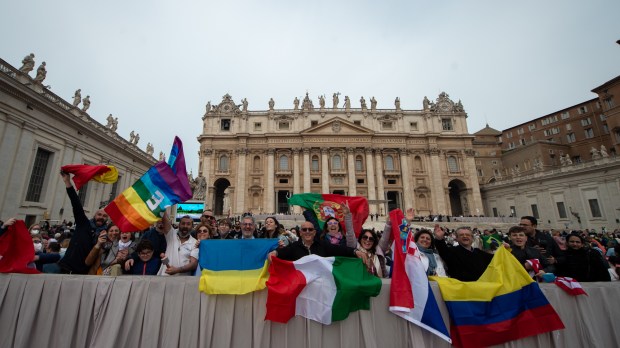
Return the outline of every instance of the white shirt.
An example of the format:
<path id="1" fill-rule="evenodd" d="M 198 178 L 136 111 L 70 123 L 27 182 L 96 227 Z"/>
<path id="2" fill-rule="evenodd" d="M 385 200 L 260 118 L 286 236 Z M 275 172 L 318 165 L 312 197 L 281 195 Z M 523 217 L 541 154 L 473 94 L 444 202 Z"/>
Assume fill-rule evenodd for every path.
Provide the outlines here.
<path id="1" fill-rule="evenodd" d="M 173 267 L 181 267 L 187 265 L 190 261 L 190 257 L 198 258 L 199 249 L 195 247 L 197 240 L 190 235 L 188 240 L 182 243 L 177 234 L 178 229 L 171 229 L 165 236 L 167 244 L 166 255 L 169 260 L 169 265 Z M 168 276 L 165 272 L 167 267 L 162 263 L 158 275 Z M 190 272 L 185 272 L 183 273 L 179 273 L 176 275 L 190 275 Z"/>

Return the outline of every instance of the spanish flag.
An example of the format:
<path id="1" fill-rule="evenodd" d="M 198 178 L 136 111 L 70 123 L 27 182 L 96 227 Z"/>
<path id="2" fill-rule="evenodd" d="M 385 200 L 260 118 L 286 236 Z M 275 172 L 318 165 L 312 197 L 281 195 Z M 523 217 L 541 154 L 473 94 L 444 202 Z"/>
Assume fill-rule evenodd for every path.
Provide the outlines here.
<path id="1" fill-rule="evenodd" d="M 75 164 L 73 165 L 67 165 L 60 167 L 63 172 L 74 174 L 73 179 L 76 190 L 78 190 L 91 179 L 102 183 L 115 183 L 118 179 L 118 171 L 114 166 L 108 165 L 95 165 Z"/>
<path id="2" fill-rule="evenodd" d="M 487 269 L 476 282 L 463 282 L 452 278 L 430 277 L 438 282 L 442 296 L 448 309 L 451 320 L 451 337 L 456 347 L 478 347 L 495 345 L 564 328 L 563 323 L 536 283 L 532 279 L 513 255 L 500 245 Z"/>

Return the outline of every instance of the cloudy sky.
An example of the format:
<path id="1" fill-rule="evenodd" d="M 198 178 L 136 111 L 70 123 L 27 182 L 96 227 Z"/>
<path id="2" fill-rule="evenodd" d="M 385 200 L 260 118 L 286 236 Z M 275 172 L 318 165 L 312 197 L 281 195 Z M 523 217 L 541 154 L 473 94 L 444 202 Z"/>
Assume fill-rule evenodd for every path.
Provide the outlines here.
<path id="1" fill-rule="evenodd" d="M 119 134 L 127 138 L 133 129 L 141 135 L 140 148 L 152 141 L 156 153 L 169 151 L 174 135 L 179 135 L 184 141 L 188 166 L 196 175 L 198 166 L 197 141 L 207 100 L 216 105 L 227 92 L 238 102 L 247 96 L 250 110 L 264 110 L 272 96 L 278 108 L 290 108 L 295 97 L 301 97 L 308 91 L 315 102 L 319 95 L 337 92 L 350 96 L 355 108 L 361 96 L 377 98 L 379 108 L 393 108 L 395 96 L 400 97 L 403 109 L 421 109 L 424 95 L 433 100 L 444 90 L 455 101 L 460 99 L 469 115 L 468 126 L 472 133 L 488 125 L 501 130 L 595 97 L 590 90 L 620 74 L 620 20 L 620 0 L 474 1 L 361 0 L 355 1 L 314 0 L 212 1 L 34 1 L 4 0 L 0 14 L 0 57 L 17 68 L 26 54 L 35 53 L 36 66 L 46 60 L 48 74 L 45 81 L 55 93 L 71 102 L 75 89 L 82 88 L 82 96 L 90 95 L 92 103 L 89 114 L 103 124 L 110 113 L 119 118 Z"/>

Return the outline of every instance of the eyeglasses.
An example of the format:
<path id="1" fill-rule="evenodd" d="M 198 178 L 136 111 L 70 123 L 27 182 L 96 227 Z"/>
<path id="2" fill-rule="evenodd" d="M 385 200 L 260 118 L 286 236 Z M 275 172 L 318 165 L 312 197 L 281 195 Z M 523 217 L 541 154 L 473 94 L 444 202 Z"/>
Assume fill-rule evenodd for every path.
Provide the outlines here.
<path id="1" fill-rule="evenodd" d="M 333 220 L 331 220 L 326 223 L 329 225 L 338 225 L 339 223 L 340 222 Z"/>
<path id="2" fill-rule="evenodd" d="M 362 240 L 367 240 L 371 242 L 374 242 L 375 238 L 371 236 L 365 235 L 363 235 L 362 238 Z"/>
<path id="3" fill-rule="evenodd" d="M 143 251 L 138 254 L 142 256 L 147 256 L 153 253 L 153 250 L 149 250 L 147 251 Z"/>
<path id="4" fill-rule="evenodd" d="M 242 225 L 247 226 L 251 226 L 255 224 L 253 223 L 243 223 Z"/>
<path id="5" fill-rule="evenodd" d="M 300 231 L 303 232 L 312 232 L 316 230 L 313 228 L 301 228 Z"/>
<path id="6" fill-rule="evenodd" d="M 201 229 L 196 232 L 198 233 L 208 233 L 210 232 L 206 229 Z"/>
<path id="7" fill-rule="evenodd" d="M 210 220 L 215 220 L 215 217 L 214 216 L 206 215 L 202 215 L 202 217 Z"/>

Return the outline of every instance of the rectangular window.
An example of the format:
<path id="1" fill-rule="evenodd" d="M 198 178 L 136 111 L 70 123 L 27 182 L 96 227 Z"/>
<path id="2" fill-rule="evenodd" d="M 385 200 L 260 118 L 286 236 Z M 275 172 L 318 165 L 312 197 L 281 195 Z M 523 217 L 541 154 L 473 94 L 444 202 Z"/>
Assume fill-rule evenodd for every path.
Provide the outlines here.
<path id="1" fill-rule="evenodd" d="M 483 170 L 479 168 L 477 169 L 477 173 L 479 177 L 483 177 Z"/>
<path id="2" fill-rule="evenodd" d="M 341 177 L 334 177 L 333 180 L 334 184 L 338 185 L 342 185 L 343 183 L 343 178 Z"/>
<path id="3" fill-rule="evenodd" d="M 566 123 L 566 129 L 567 131 L 571 131 L 572 130 L 572 126 L 569 122 L 567 125 Z"/>
<path id="4" fill-rule="evenodd" d="M 396 185 L 397 183 L 396 179 L 388 179 L 388 184 L 391 185 Z"/>
<path id="5" fill-rule="evenodd" d="M 288 179 L 279 179 L 279 183 L 282 184 L 288 184 L 289 180 L 288 182 Z"/>
<path id="6" fill-rule="evenodd" d="M 392 130 L 393 128 L 393 122 L 389 121 L 385 121 L 381 123 L 383 131 L 384 130 Z"/>
<path id="7" fill-rule="evenodd" d="M 535 129 L 536 127 L 536 125 L 534 124 L 530 124 L 529 126 L 528 124 L 528 129 L 531 131 Z"/>
<path id="8" fill-rule="evenodd" d="M 569 133 L 565 136 L 567 137 L 567 141 L 568 143 L 572 143 L 576 141 L 576 138 L 574 133 Z"/>
<path id="9" fill-rule="evenodd" d="M 318 121 L 314 120 L 312 120 L 311 123 L 311 127 L 318 125 Z"/>
<path id="10" fill-rule="evenodd" d="M 356 120 L 352 122 L 355 123 L 353 124 L 360 126 L 361 126 L 361 121 L 360 120 Z"/>
<path id="11" fill-rule="evenodd" d="M 517 130 L 517 134 L 521 135 L 524 134 L 524 128 L 520 128 Z"/>
<path id="12" fill-rule="evenodd" d="M 563 112 L 561 114 L 561 119 L 568 119 L 570 116 L 569 112 L 567 111 Z"/>
<path id="13" fill-rule="evenodd" d="M 278 123 L 278 129 L 281 130 L 289 130 L 290 128 L 290 122 L 286 121 L 283 121 Z"/>
<path id="14" fill-rule="evenodd" d="M 588 139 L 592 138 L 594 137 L 593 128 L 588 128 L 584 130 L 585 138 Z"/>
<path id="15" fill-rule="evenodd" d="M 614 108 L 615 104 L 613 100 L 612 97 L 609 97 L 605 99 L 604 102 L 608 110 L 609 109 Z"/>
<path id="16" fill-rule="evenodd" d="M 262 129 L 262 123 L 260 122 L 255 122 L 254 125 L 254 130 L 257 131 L 261 131 Z"/>
<path id="17" fill-rule="evenodd" d="M 587 107 L 585 106 L 581 106 L 580 108 L 579 106 L 578 113 L 581 114 L 585 114 L 587 111 Z"/>
<path id="18" fill-rule="evenodd" d="M 362 178 L 357 179 L 357 184 L 364 184 L 365 182 L 366 181 Z"/>
<path id="19" fill-rule="evenodd" d="M 516 217 L 517 215 L 516 211 L 515 206 L 510 206 L 510 211 L 511 215 L 509 216 L 513 217 Z"/>
<path id="20" fill-rule="evenodd" d="M 587 117 L 589 118 L 585 118 L 580 121 L 582 126 L 588 126 L 592 124 L 591 119 L 591 118 Z"/>
<path id="21" fill-rule="evenodd" d="M 313 184 L 318 184 L 320 183 L 320 179 L 318 178 L 313 178 L 312 181 Z"/>
<path id="22" fill-rule="evenodd" d="M 442 129 L 445 131 L 452 131 L 453 129 L 452 120 L 449 118 L 442 118 Z"/>
<path id="23" fill-rule="evenodd" d="M 498 212 L 496 207 L 493 207 L 492 209 L 493 213 L 493 217 L 498 217 Z"/>
<path id="24" fill-rule="evenodd" d="M 418 123 L 416 122 L 410 122 L 410 127 L 412 131 L 417 131 L 418 129 Z"/>
<path id="25" fill-rule="evenodd" d="M 532 216 L 533 216 L 537 219 L 541 218 L 539 216 L 538 207 L 537 209 L 537 204 L 531 204 Z"/>
<path id="26" fill-rule="evenodd" d="M 82 206 L 85 206 L 87 195 L 89 185 L 90 186 L 88 182 L 86 184 L 82 185 L 82 186 L 78 192 L 78 196 Z"/>
<path id="27" fill-rule="evenodd" d="M 607 124 L 603 124 L 603 130 L 604 134 L 609 134 L 609 129 Z"/>
<path id="28" fill-rule="evenodd" d="M 601 121 L 605 121 L 606 120 L 606 116 L 604 114 L 600 114 L 599 117 Z"/>
<path id="29" fill-rule="evenodd" d="M 558 213 L 560 219 L 566 219 L 567 217 L 566 211 L 565 207 L 564 202 L 556 202 L 557 209 Z"/>
<path id="30" fill-rule="evenodd" d="M 30 179 L 26 197 L 26 201 L 36 202 L 40 202 L 44 183 L 47 170 L 48 163 L 52 153 L 43 149 L 39 148 L 37 151 Z"/>
<path id="31" fill-rule="evenodd" d="M 117 196 L 118 192 L 118 185 L 120 181 L 121 183 L 122 176 L 120 175 L 118 175 L 118 177 L 117 181 L 112 184 L 109 201 L 110 201 L 114 200 Z"/>
<path id="32" fill-rule="evenodd" d="M 590 207 L 590 211 L 592 215 L 592 217 L 596 218 L 598 217 L 602 217 L 599 205 L 597 199 L 588 199 L 589 207 Z"/>
<path id="33" fill-rule="evenodd" d="M 222 119 L 221 122 L 221 131 L 230 131 L 231 121 L 230 119 Z"/>

